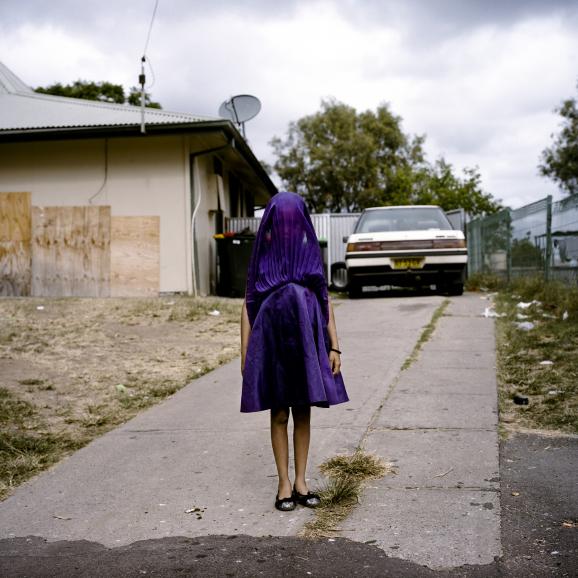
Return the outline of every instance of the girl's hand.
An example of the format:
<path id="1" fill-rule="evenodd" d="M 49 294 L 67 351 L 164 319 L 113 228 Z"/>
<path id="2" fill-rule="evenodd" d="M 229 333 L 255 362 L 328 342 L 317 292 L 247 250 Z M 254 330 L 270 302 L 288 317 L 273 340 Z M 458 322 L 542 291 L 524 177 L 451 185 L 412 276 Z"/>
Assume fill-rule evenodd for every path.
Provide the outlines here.
<path id="1" fill-rule="evenodd" d="M 329 354 L 329 359 L 331 368 L 333 375 L 336 375 L 340 373 L 341 362 L 339 353 L 338 353 L 334 351 L 330 351 Z"/>

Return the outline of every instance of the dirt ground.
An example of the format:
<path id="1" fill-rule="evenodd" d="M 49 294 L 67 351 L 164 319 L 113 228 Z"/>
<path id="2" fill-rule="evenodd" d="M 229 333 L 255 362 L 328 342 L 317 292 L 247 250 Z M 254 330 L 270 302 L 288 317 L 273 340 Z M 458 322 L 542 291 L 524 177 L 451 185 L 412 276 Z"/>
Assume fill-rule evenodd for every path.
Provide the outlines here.
<path id="1" fill-rule="evenodd" d="M 239 322 L 242 299 L 190 298 L 176 296 L 150 299 L 0 299 L 0 402 L 2 406 L 2 428 L 5 445 L 16 446 L 7 436 L 9 431 L 17 441 L 22 434 L 58 437 L 83 444 L 174 392 L 195 378 L 239 355 Z M 4 490 L 19 480 L 9 477 L 4 480 Z"/>

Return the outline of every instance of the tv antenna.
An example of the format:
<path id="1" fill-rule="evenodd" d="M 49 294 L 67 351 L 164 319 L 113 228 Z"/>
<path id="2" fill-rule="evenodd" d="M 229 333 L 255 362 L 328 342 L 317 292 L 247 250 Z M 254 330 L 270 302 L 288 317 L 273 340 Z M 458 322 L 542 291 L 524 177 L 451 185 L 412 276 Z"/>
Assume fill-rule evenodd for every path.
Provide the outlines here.
<path id="1" fill-rule="evenodd" d="M 236 95 L 221 104 L 218 113 L 220 117 L 228 119 L 232 121 L 240 127 L 243 137 L 246 138 L 245 127 L 245 122 L 255 117 L 261 111 L 261 102 L 257 97 L 250 95 Z"/>
<path id="2" fill-rule="evenodd" d="M 146 78 L 145 72 L 146 54 L 150 40 L 150 38 L 158 7 L 159 0 L 155 0 L 155 4 L 153 12 L 148 31 L 142 58 L 141 59 L 141 72 L 138 79 L 141 89 L 140 93 L 141 109 L 141 133 L 146 134 L 145 121 L 145 114 L 146 94 L 145 90 Z"/>

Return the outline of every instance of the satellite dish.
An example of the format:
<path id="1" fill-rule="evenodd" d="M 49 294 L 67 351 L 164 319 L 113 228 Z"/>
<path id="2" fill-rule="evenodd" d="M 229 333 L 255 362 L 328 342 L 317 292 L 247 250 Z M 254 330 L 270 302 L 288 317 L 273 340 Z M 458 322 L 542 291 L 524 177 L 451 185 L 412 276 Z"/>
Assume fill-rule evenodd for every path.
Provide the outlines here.
<path id="1" fill-rule="evenodd" d="M 226 118 L 232 121 L 236 124 L 241 127 L 243 136 L 245 137 L 245 122 L 255 117 L 261 111 L 261 102 L 257 97 L 250 95 L 236 95 L 221 104 L 218 113 L 222 118 Z"/>

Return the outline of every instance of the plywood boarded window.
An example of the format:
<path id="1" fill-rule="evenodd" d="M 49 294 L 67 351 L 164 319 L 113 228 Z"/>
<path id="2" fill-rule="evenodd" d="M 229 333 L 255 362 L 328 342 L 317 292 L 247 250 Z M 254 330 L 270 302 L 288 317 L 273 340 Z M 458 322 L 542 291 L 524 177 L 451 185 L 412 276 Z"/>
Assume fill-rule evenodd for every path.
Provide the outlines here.
<path id="1" fill-rule="evenodd" d="M 111 245 L 111 296 L 115 297 L 126 296 L 144 296 L 154 297 L 158 296 L 160 289 L 160 220 L 159 216 L 141 217 L 122 217 L 112 216 Z"/>
<path id="2" fill-rule="evenodd" d="M 59 297 L 78 296 L 87 297 L 106 297 L 110 295 L 110 227 L 111 219 L 109 206 L 85 206 L 81 207 L 32 207 L 32 296 Z"/>
<path id="3" fill-rule="evenodd" d="M 7 192 L 0 194 L 0 296 L 30 296 L 31 274 L 31 194 L 27 192 Z"/>

